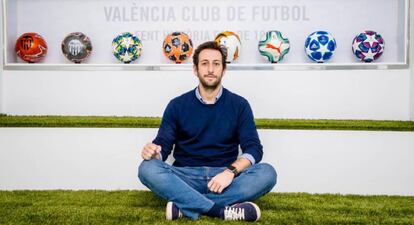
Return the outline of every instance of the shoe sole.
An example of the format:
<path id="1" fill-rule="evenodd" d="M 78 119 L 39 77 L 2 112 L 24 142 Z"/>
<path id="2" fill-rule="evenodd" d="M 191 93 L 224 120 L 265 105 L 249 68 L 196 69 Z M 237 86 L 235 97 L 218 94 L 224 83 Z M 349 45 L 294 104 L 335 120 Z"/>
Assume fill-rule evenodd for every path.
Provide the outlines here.
<path id="1" fill-rule="evenodd" d="M 261 215 L 261 210 L 260 209 L 255 203 L 251 202 L 246 202 L 252 204 L 256 210 L 257 214 L 257 219 L 254 221 L 258 221 L 260 219 Z"/>
<path id="2" fill-rule="evenodd" d="M 173 204 L 172 202 L 168 202 L 166 206 L 166 220 L 173 220 L 172 215 L 172 208 Z"/>

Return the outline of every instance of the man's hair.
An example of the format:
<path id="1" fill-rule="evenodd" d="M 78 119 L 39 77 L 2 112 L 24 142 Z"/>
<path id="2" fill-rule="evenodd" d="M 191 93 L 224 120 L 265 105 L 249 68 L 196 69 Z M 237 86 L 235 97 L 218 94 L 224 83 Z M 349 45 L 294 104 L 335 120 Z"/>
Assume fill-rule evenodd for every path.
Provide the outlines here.
<path id="1" fill-rule="evenodd" d="M 225 47 L 223 46 L 221 46 L 214 41 L 207 41 L 209 42 L 205 42 L 198 46 L 194 53 L 193 58 L 193 62 L 194 64 L 198 69 L 199 57 L 200 52 L 206 49 L 210 49 L 219 51 L 222 56 L 222 60 L 223 70 L 226 69 L 226 65 L 227 51 Z"/>

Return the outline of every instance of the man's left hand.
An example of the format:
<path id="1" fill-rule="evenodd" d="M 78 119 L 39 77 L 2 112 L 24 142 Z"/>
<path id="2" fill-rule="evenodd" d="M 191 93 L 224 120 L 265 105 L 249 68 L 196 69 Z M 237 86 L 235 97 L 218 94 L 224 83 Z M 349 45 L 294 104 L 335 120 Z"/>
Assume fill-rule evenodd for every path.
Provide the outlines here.
<path id="1" fill-rule="evenodd" d="M 228 170 L 224 170 L 224 171 L 218 174 L 212 178 L 208 184 L 208 187 L 210 191 L 221 194 L 220 193 L 231 184 L 234 178 L 234 173 L 233 173 Z"/>

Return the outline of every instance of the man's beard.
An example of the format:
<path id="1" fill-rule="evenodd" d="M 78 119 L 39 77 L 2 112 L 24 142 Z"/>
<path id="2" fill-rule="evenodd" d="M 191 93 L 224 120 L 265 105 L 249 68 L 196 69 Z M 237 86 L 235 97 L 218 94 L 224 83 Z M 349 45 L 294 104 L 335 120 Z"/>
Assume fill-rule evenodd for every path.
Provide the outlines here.
<path id="1" fill-rule="evenodd" d="M 198 76 L 200 83 L 205 90 L 216 90 L 219 86 L 221 84 L 221 80 L 222 76 L 218 78 L 217 79 L 215 82 L 210 84 L 206 82 L 207 81 L 203 79 L 199 76 L 201 75 L 198 75 L 199 77 Z"/>

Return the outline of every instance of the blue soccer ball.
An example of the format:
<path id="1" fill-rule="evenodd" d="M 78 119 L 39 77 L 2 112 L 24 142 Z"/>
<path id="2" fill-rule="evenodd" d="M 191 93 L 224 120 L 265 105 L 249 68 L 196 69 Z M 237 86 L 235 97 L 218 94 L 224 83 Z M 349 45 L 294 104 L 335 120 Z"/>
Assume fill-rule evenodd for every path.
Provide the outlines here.
<path id="1" fill-rule="evenodd" d="M 309 58 L 314 61 L 320 63 L 326 62 L 327 61 L 332 58 L 333 55 L 337 46 L 336 42 L 333 36 L 327 32 L 325 31 L 316 31 L 311 34 L 306 38 L 305 45 L 305 51 Z"/>

